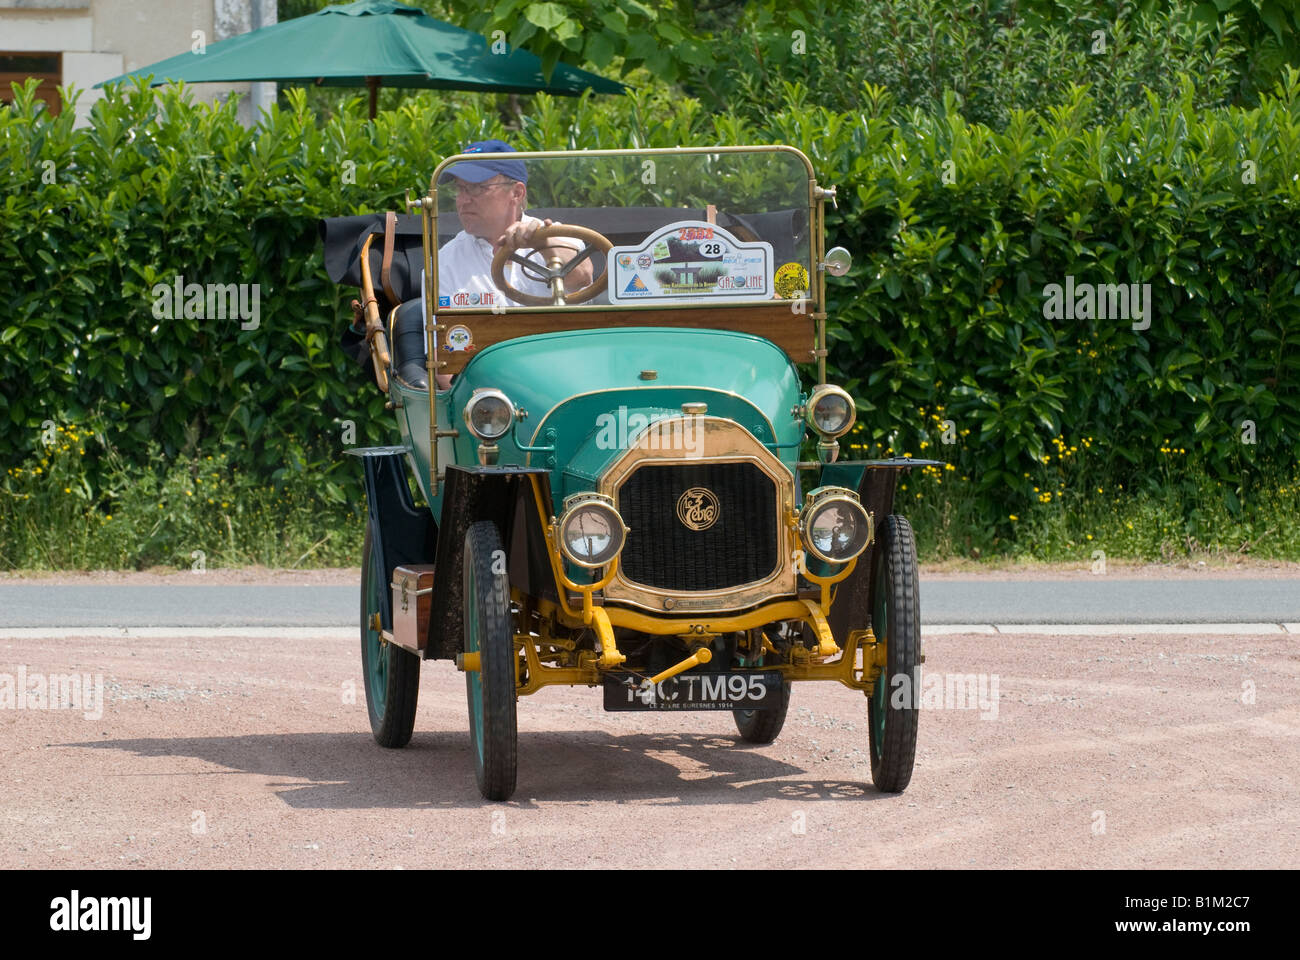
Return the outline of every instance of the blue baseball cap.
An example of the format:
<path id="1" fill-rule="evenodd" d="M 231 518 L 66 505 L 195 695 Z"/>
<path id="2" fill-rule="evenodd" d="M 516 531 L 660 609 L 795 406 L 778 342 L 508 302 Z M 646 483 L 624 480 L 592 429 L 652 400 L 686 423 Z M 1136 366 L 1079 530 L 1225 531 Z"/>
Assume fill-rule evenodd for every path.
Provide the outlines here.
<path id="1" fill-rule="evenodd" d="M 454 164 L 442 173 L 439 179 L 439 184 L 447 184 L 453 177 L 472 183 L 482 183 L 498 175 L 503 175 L 509 178 L 526 184 L 528 179 L 526 166 L 522 160 L 490 159 L 471 161 L 462 161 Z M 498 139 L 470 143 L 462 152 L 468 154 L 497 154 L 515 152 L 514 148 Z"/>

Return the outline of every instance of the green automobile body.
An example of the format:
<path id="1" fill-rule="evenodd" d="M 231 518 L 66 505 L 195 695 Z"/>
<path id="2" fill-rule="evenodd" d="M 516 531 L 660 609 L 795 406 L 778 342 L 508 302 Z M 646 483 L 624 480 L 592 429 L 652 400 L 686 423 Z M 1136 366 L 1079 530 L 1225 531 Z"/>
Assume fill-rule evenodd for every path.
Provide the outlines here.
<path id="1" fill-rule="evenodd" d="M 649 420 L 680 414 L 682 403 L 703 402 L 710 414 L 740 422 L 794 472 L 805 427 L 790 412 L 800 405 L 802 391 L 797 369 L 780 349 L 759 336 L 722 330 L 630 327 L 592 331 L 568 331 L 519 338 L 490 346 L 471 360 L 451 388 L 436 395 L 441 421 L 455 423 L 475 389 L 499 388 L 530 415 L 500 442 L 499 463 L 546 467 L 551 473 L 552 508 L 558 512 L 563 497 L 593 489 L 597 478 Z M 392 389 L 404 445 L 410 450 L 415 475 L 436 516 L 441 514 L 443 489 L 431 496 L 428 481 L 430 468 L 427 393 L 394 380 Z M 456 463 L 476 463 L 476 441 L 463 429 L 453 443 Z"/>

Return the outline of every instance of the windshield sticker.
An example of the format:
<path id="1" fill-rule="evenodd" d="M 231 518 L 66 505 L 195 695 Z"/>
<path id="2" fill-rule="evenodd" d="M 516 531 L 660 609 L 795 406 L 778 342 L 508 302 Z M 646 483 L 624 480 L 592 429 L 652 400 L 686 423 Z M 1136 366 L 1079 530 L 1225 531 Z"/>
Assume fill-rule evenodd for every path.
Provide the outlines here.
<path id="1" fill-rule="evenodd" d="M 459 291 L 446 298 L 440 298 L 440 305 L 456 307 L 491 306 L 498 302 L 498 294 L 494 292 Z M 504 296 L 499 302 L 505 303 Z M 443 303 L 442 300 L 449 300 L 449 303 Z"/>
<path id="2" fill-rule="evenodd" d="M 473 348 L 472 334 L 468 327 L 461 325 L 454 325 L 447 331 L 445 349 L 449 352 L 464 352 Z"/>
<path id="3" fill-rule="evenodd" d="M 661 228 L 637 246 L 612 247 L 608 256 L 611 273 L 609 288 L 611 304 L 638 302 L 672 303 L 749 300 L 769 300 L 773 298 L 772 246 L 765 242 L 742 242 L 721 227 L 702 221 L 683 221 Z"/>
<path id="4" fill-rule="evenodd" d="M 801 263 L 791 262 L 783 265 L 776 271 L 774 284 L 777 297 L 783 299 L 791 299 L 798 296 L 807 297 L 809 289 L 808 272 Z"/>

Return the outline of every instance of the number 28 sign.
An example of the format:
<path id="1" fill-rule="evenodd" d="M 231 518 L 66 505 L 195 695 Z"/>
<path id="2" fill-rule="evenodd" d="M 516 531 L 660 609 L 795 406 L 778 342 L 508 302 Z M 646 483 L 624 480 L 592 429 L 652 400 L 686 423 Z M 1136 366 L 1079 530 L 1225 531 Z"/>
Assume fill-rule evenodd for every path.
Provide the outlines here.
<path id="1" fill-rule="evenodd" d="M 609 289 L 611 303 L 646 302 L 692 302 L 765 300 L 773 297 L 773 254 L 771 244 L 763 241 L 743 242 L 723 227 L 703 221 L 682 221 L 661 227 L 638 245 L 612 247 L 608 254 L 611 271 Z"/>

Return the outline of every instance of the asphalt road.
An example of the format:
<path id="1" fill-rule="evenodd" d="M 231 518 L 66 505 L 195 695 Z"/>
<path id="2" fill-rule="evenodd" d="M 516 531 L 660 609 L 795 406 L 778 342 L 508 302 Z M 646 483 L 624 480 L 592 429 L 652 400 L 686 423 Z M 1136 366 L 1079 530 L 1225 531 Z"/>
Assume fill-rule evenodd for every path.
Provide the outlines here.
<path id="1" fill-rule="evenodd" d="M 922 580 L 922 621 L 928 624 L 1269 623 L 1300 622 L 1300 579 L 1197 578 L 1193 580 L 1118 579 L 1093 577 L 1073 580 Z M 176 585 L 96 585 L 0 584 L 0 627 L 63 627 L 96 626 L 159 627 L 352 626 L 358 621 L 358 588 L 349 586 Z"/>

